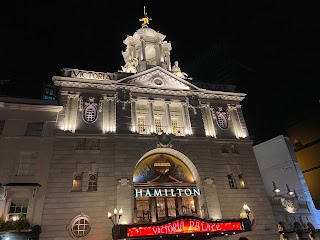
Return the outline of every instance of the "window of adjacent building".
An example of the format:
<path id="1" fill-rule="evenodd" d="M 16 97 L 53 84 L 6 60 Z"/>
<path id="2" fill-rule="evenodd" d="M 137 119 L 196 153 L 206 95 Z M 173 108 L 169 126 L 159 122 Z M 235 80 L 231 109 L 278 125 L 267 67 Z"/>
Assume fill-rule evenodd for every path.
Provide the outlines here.
<path id="1" fill-rule="evenodd" d="M 34 176 L 35 174 L 36 165 L 36 161 L 38 157 L 38 154 L 35 152 L 22 152 L 21 154 L 20 152 L 20 157 L 18 165 L 17 174 L 17 176 Z"/>
<path id="2" fill-rule="evenodd" d="M 145 126 L 146 128 L 145 123 L 145 118 L 143 117 L 138 117 L 137 122 L 138 120 L 138 129 L 139 133 L 143 133 L 146 132 Z"/>
<path id="3" fill-rule="evenodd" d="M 89 174 L 88 189 L 88 191 L 97 191 L 97 174 L 95 173 L 93 174 Z"/>
<path id="4" fill-rule="evenodd" d="M 155 127 L 156 133 L 160 134 L 161 132 L 162 134 L 163 128 L 162 130 L 162 125 L 161 118 L 155 118 Z"/>
<path id="5" fill-rule="evenodd" d="M 69 233 L 73 236 L 78 238 L 85 237 L 89 233 L 91 229 L 90 222 L 91 222 L 90 218 L 86 215 L 81 214 L 81 215 L 76 216 L 71 222 L 69 228 Z"/>
<path id="6" fill-rule="evenodd" d="M 75 174 L 73 179 L 72 190 L 73 191 L 81 191 L 82 189 L 82 174 Z"/>
<path id="7" fill-rule="evenodd" d="M 28 206 L 28 199 L 12 199 L 10 204 L 10 208 L 9 208 L 7 220 L 11 220 L 15 221 L 19 219 L 26 218 Z"/>
<path id="8" fill-rule="evenodd" d="M 233 189 L 237 188 L 235 180 L 233 174 L 229 174 L 227 175 L 228 177 L 229 186 L 232 190 Z"/>
<path id="9" fill-rule="evenodd" d="M 243 174 L 240 174 L 238 175 L 239 179 L 239 184 L 241 188 L 247 188 L 247 185 L 245 180 L 243 176 Z"/>
<path id="10" fill-rule="evenodd" d="M 25 133 L 25 136 L 41 136 L 42 134 L 43 126 L 43 122 L 39 122 L 41 123 L 28 123 Z"/>
<path id="11" fill-rule="evenodd" d="M 0 120 L 0 134 L 1 136 L 4 128 L 5 120 Z"/>
<path id="12" fill-rule="evenodd" d="M 86 146 L 86 139 L 84 138 L 80 139 L 79 140 L 78 138 L 77 143 L 76 149 L 79 150 L 85 150 Z"/>
<path id="13" fill-rule="evenodd" d="M 92 138 L 91 143 L 90 149 L 93 150 L 100 150 L 100 139 L 93 139 Z"/>

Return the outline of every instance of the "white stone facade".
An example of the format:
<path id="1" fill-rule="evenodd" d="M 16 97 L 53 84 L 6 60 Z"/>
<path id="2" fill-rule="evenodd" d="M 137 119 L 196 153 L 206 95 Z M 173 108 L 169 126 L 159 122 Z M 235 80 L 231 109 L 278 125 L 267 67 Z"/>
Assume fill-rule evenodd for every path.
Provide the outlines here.
<path id="1" fill-rule="evenodd" d="M 32 218 L 31 223 L 41 225 L 42 231 L 40 238 L 44 240 L 64 240 L 76 238 L 73 230 L 78 227 L 79 219 L 83 219 L 85 236 L 79 239 L 98 240 L 112 239 L 112 222 L 108 219 L 107 212 L 112 212 L 114 208 L 123 209 L 123 214 L 120 220 L 120 224 L 130 224 L 137 221 L 137 205 L 134 193 L 135 186 L 177 186 L 193 186 L 201 190 L 201 195 L 192 202 L 194 214 L 205 219 L 238 219 L 245 203 L 250 206 L 253 231 L 227 236 L 215 237 L 211 239 L 237 239 L 241 236 L 246 236 L 251 240 L 278 239 L 277 226 L 252 147 L 252 142 L 249 138 L 240 103 L 246 94 L 227 91 L 203 89 L 171 73 L 170 58 L 171 45 L 164 40 L 165 36 L 146 26 L 124 41 L 128 48 L 123 55 L 126 61 L 129 55 L 138 59 L 137 73 L 97 73 L 65 68 L 61 76 L 53 76 L 53 82 L 59 89 L 59 111 L 57 106 L 52 106 L 53 110 L 42 116 L 39 109 L 37 116 L 43 120 L 54 114 L 54 132 L 48 140 L 41 138 L 31 142 L 26 139 L 21 132 L 15 136 L 24 140 L 23 148 L 31 149 L 36 148 L 43 152 L 41 171 L 37 173 L 32 181 L 41 184 L 40 204 L 36 204 L 33 211 L 37 217 Z M 161 169 L 161 177 L 169 177 L 171 182 L 159 182 L 153 179 L 147 182 L 135 182 L 136 173 L 141 170 L 139 165 L 150 158 L 154 168 Z M 179 173 L 192 179 L 188 183 L 164 174 L 179 162 L 184 170 Z M 10 118 L 2 118 L 6 121 L 1 140 L 1 152 L 8 155 L 6 132 L 18 131 L 10 127 Z M 5 177 L 1 178 L 1 184 L 18 181 L 12 175 L 14 168 L 12 165 L 9 172 L 3 168 Z M 153 200 L 149 200 L 151 210 L 150 221 L 154 222 L 160 219 Z M 36 115 L 19 109 L 18 121 L 24 121 Z M 181 200 L 177 199 L 176 214 L 181 214 Z M 167 160 L 152 160 L 152 156 L 164 156 Z M 10 159 L 17 161 L 17 156 L 7 157 L 6 163 Z M 1 214 L 5 215 L 9 212 L 3 206 Z M 14 142 L 10 145 L 14 148 L 20 143 Z M 21 179 L 21 182 L 30 182 L 30 179 Z M 46 143 L 46 148 L 41 146 Z"/>

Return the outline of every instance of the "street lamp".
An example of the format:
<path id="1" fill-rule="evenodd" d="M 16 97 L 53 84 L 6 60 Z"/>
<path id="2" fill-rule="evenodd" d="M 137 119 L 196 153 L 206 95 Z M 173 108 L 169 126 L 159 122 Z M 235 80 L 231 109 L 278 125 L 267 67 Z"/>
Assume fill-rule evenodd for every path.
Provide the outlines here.
<path id="1" fill-rule="evenodd" d="M 116 208 L 115 207 L 114 212 L 112 215 L 109 211 L 108 214 L 108 218 L 112 221 L 113 225 L 118 225 L 123 212 L 122 207 L 119 211 L 119 214 L 118 212 Z"/>

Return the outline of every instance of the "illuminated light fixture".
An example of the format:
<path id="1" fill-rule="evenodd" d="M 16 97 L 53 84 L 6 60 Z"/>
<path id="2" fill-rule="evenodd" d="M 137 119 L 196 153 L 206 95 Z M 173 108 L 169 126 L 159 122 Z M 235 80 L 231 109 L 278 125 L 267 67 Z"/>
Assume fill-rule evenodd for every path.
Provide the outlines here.
<path id="1" fill-rule="evenodd" d="M 108 218 L 112 221 L 113 225 L 118 225 L 123 212 L 122 207 L 119 211 L 119 214 L 118 212 L 116 208 L 115 207 L 114 212 L 112 215 L 109 211 L 108 214 Z"/>
<path id="2" fill-rule="evenodd" d="M 249 219 L 250 221 L 250 219 L 249 215 L 251 211 L 247 204 L 244 204 L 243 206 L 243 210 L 246 212 L 248 220 Z"/>
<path id="3" fill-rule="evenodd" d="M 286 184 L 287 189 L 287 193 L 289 196 L 293 196 L 296 194 L 292 191 L 291 191 L 288 185 L 289 184 Z"/>
<path id="4" fill-rule="evenodd" d="M 276 194 L 280 193 L 280 189 L 278 189 L 274 181 L 273 182 L 273 192 L 275 192 L 275 194 Z"/>

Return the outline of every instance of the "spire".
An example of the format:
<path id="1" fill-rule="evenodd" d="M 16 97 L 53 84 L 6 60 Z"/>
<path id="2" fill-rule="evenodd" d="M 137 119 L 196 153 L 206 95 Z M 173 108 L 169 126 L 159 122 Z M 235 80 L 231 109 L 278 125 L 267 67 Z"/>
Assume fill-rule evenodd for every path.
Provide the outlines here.
<path id="1" fill-rule="evenodd" d="M 142 27 L 148 27 L 149 21 L 152 20 L 152 19 L 147 16 L 147 12 L 145 10 L 145 5 L 144 8 L 144 17 L 138 20 L 144 22 L 142 23 Z"/>

